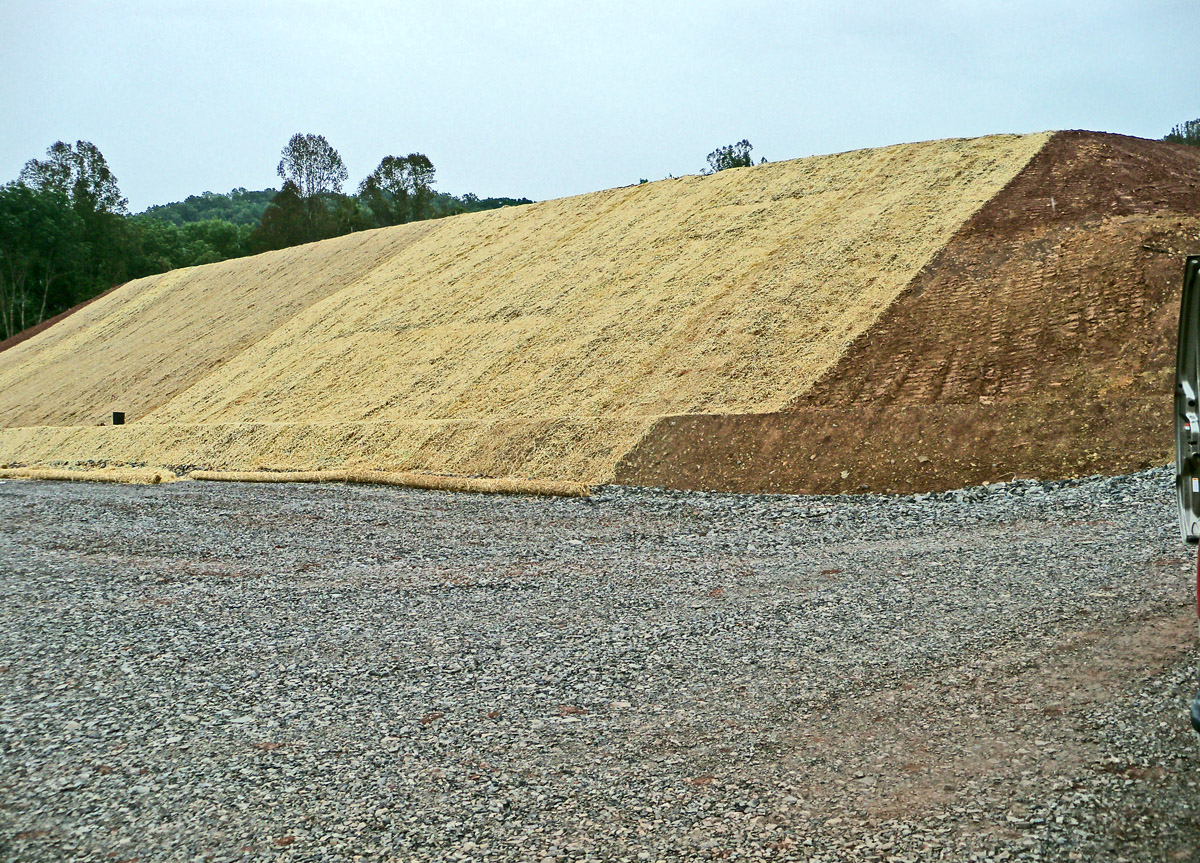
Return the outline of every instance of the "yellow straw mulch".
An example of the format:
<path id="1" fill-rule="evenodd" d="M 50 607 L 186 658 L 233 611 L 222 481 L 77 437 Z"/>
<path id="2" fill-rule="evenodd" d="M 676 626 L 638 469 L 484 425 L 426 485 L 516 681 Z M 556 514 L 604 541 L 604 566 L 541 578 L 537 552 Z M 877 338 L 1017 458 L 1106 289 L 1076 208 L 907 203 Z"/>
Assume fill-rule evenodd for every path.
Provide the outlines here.
<path id="1" fill-rule="evenodd" d="M 880 315 L 968 218 L 1009 182 L 1049 139 L 1043 134 L 908 144 L 674 179 L 530 205 L 357 234 L 308 246 L 137 280 L 0 356 L 0 464 L 46 464 L 96 461 L 235 470 L 350 470 L 505 477 L 585 484 L 603 482 L 659 416 L 692 413 L 749 413 L 777 411 L 812 385 Z M 99 428 L 113 410 L 126 411 L 130 425 Z"/>

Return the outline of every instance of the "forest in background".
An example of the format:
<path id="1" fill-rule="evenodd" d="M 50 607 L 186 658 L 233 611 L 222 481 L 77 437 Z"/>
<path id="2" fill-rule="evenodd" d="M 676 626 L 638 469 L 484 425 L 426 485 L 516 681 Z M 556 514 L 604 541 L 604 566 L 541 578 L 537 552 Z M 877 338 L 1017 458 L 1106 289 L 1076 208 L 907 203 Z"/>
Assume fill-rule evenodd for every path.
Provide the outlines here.
<path id="1" fill-rule="evenodd" d="M 252 227 L 258 224 L 267 208 L 278 193 L 278 189 L 270 188 L 258 191 L 249 191 L 243 188 L 237 188 L 227 193 L 206 192 L 190 196 L 183 201 L 151 206 L 137 215 L 158 219 L 178 226 L 213 219 Z M 433 218 L 463 213 L 533 203 L 527 198 L 491 197 L 482 199 L 468 192 L 460 197 L 443 192 L 435 192 L 431 207 Z"/>
<path id="2" fill-rule="evenodd" d="M 386 157 L 351 195 L 342 191 L 348 175 L 339 155 L 322 136 L 296 134 L 283 149 L 278 169 L 282 188 L 251 191 L 239 187 L 226 194 L 208 192 L 132 214 L 102 153 L 89 141 L 55 142 L 42 159 L 29 159 L 17 179 L 0 186 L 0 340 L 6 339 L 125 281 L 184 267 L 216 262 L 368 229 L 532 202 L 526 198 L 480 198 L 470 193 L 458 196 L 434 190 L 435 168 L 422 153 Z"/>

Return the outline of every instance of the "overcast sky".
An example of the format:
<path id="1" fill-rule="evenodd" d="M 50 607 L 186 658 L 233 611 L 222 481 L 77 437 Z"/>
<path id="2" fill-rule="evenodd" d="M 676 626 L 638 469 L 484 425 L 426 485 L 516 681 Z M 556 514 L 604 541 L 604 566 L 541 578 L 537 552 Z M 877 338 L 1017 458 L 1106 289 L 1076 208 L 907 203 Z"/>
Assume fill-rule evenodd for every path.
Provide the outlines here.
<path id="1" fill-rule="evenodd" d="M 294 131 L 322 133 L 346 161 L 352 187 L 386 155 L 422 151 L 435 163 L 439 190 L 544 199 L 700 171 L 710 150 L 746 137 L 770 161 L 918 140 L 1075 127 L 1159 138 L 1176 123 L 1200 116 L 1200 66 L 1196 66 L 1199 0 L 904 2 L 569 2 L 438 0 L 420 3 L 301 0 L 108 0 L 103 3 L 0 0 L 0 118 L 0 181 L 14 180 L 22 165 L 57 140 L 90 140 L 102 149 L 134 211 L 201 192 L 275 186 L 280 149 Z"/>

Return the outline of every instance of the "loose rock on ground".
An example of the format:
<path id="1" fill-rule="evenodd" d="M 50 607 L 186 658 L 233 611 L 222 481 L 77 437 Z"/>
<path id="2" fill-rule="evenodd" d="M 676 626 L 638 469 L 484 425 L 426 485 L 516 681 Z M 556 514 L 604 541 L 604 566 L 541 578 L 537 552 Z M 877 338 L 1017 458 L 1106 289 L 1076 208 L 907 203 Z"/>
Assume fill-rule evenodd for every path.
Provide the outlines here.
<path id="1" fill-rule="evenodd" d="M 0 484 L 0 585 L 0 858 L 15 860 L 954 860 L 1192 860 L 1200 858 L 1200 799 L 1186 709 L 1195 689 L 1194 561 L 1176 529 L 1169 467 L 1126 476 L 1050 483 L 1028 481 L 931 495 L 814 497 L 711 494 L 608 487 L 586 500 L 454 494 L 371 486 L 186 483 L 151 487 L 11 481 Z"/>

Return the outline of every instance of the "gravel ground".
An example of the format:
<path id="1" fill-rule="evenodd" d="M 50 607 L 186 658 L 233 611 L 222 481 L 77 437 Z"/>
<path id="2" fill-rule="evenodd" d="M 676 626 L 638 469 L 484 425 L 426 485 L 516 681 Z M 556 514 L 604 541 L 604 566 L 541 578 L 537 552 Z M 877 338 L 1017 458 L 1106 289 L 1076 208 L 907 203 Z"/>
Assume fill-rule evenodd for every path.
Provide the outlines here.
<path id="1" fill-rule="evenodd" d="M 1200 860 L 1196 749 L 1185 719 L 1196 663 L 1191 553 L 1178 540 L 1169 468 L 1055 484 L 1024 482 L 934 495 L 829 497 L 721 495 L 607 487 L 589 500 L 464 495 L 368 486 L 183 483 L 155 487 L 10 481 L 0 485 L 0 857 L 11 860 L 883 860 Z"/>

